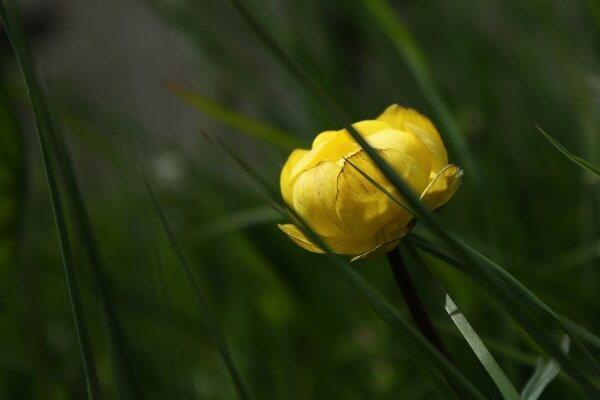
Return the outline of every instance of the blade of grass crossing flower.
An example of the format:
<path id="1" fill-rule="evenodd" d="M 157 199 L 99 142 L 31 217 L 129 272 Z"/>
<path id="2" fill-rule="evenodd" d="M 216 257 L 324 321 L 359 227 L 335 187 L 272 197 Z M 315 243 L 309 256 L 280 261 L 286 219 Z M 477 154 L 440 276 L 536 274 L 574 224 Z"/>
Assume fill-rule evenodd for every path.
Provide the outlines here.
<path id="1" fill-rule="evenodd" d="M 48 143 L 48 136 L 53 128 L 53 124 L 48 103 L 36 72 L 30 51 L 23 32 L 15 6 L 11 0 L 0 0 L 0 19 L 11 42 L 27 88 L 35 117 L 39 142 L 42 154 L 59 240 L 64 269 L 74 321 L 83 363 L 89 398 L 93 400 L 101 399 L 101 394 L 90 337 L 86 322 L 84 308 L 78 284 L 66 219 Z"/>
<path id="2" fill-rule="evenodd" d="M 308 238 L 325 251 L 326 255 L 355 289 L 362 294 L 373 309 L 398 335 L 407 347 L 413 354 L 415 358 L 433 370 L 439 370 L 447 379 L 460 387 L 469 398 L 483 398 L 476 388 L 451 364 L 406 320 L 367 282 L 355 271 L 346 260 L 332 252 L 317 234 L 291 209 L 287 208 L 288 213 L 293 217 L 294 221 L 300 223 L 299 227 Z M 281 202 L 280 197 L 266 180 L 261 179 L 258 173 L 224 144 L 221 144 L 225 154 L 231 157 L 231 161 L 238 164 L 237 170 L 247 175 L 245 178 L 254 181 L 254 186 L 260 187 L 259 193 L 266 197 L 269 202 Z M 282 207 L 276 208 L 281 211 Z M 435 375 L 431 378 L 435 380 Z"/>
<path id="3" fill-rule="evenodd" d="M 551 144 L 555 147 L 565 156 L 573 162 L 583 168 L 599 177 L 600 175 L 600 168 L 587 161 L 580 157 L 576 156 L 560 143 L 555 139 L 538 126 L 536 126 L 537 128 Z"/>
<path id="4" fill-rule="evenodd" d="M 476 279 L 476 275 L 472 275 L 472 270 L 465 266 L 463 262 L 453 256 L 445 249 L 426 240 L 415 233 L 411 233 L 407 238 L 412 243 L 426 252 L 431 255 L 458 269 L 462 272 Z M 600 349 L 600 338 L 574 322 L 565 317 L 550 310 L 560 321 L 563 324 L 567 326 L 569 331 L 574 333 L 574 336 L 579 337 L 591 344 L 595 347 Z M 542 301 L 530 293 L 534 297 L 523 296 L 533 308 L 538 308 L 546 313 L 548 308 Z M 512 286 L 511 280 L 505 282 L 509 287 Z M 517 292 L 520 284 L 515 288 Z"/>
<path id="5" fill-rule="evenodd" d="M 536 370 L 523 389 L 521 394 L 522 400 L 537 400 L 541 395 L 545 389 L 556 377 L 559 373 L 561 368 L 560 364 L 553 359 L 546 362 L 539 360 Z M 566 354 L 568 354 L 570 342 L 568 336 L 565 336 L 561 345 L 562 350 Z"/>
<path id="6" fill-rule="evenodd" d="M 229 349 L 224 336 L 204 297 L 201 289 L 197 282 L 189 264 L 181 249 L 164 213 L 145 175 L 141 172 L 143 182 L 154 209 L 159 218 L 165 234 L 191 286 L 199 308 L 208 328 L 210 336 L 215 343 L 235 387 L 238 397 L 243 400 L 252 399 L 238 371 L 230 354 Z"/>
<path id="7" fill-rule="evenodd" d="M 488 274 L 494 274 L 498 271 L 489 272 L 481 261 L 465 248 L 463 243 L 447 230 L 436 215 L 423 204 L 409 186 L 393 170 L 352 126 L 348 118 L 300 66 L 279 44 L 265 28 L 264 29 L 241 0 L 230 0 L 259 38 L 287 68 L 288 70 L 321 105 L 330 113 L 334 120 L 340 122 L 363 149 L 374 163 L 405 199 L 410 207 L 425 226 L 437 237 L 448 246 L 451 251 L 470 266 L 479 270 L 489 278 Z M 554 357 L 560 359 L 566 372 L 572 375 L 587 392 L 592 395 L 600 394 L 600 390 L 583 374 L 581 369 L 576 364 L 572 363 L 560 352 L 558 344 L 554 344 L 547 332 L 543 329 L 535 329 L 539 336 L 533 336 L 537 341 L 542 342 L 545 350 Z M 529 320 L 521 314 L 520 323 L 525 323 Z M 564 330 L 565 325 L 559 324 Z"/>
<path id="8" fill-rule="evenodd" d="M 444 101 L 440 92 L 436 86 L 427 62 L 418 45 L 408 30 L 402 23 L 386 0 L 361 0 L 365 7 L 378 26 L 387 34 L 400 54 L 404 59 L 420 87 L 442 124 L 445 136 L 458 157 L 461 165 L 478 184 L 480 180 L 475 163 L 468 149 L 457 122 Z"/>
<path id="9" fill-rule="evenodd" d="M 482 365 L 494 382 L 505 400 L 519 400 L 520 396 L 518 392 L 475 331 L 449 295 L 445 290 L 441 283 L 424 262 L 410 242 L 405 241 L 402 245 L 416 264 L 417 268 L 431 286 L 436 296 Z"/>
<path id="10" fill-rule="evenodd" d="M 488 263 L 494 264 L 493 266 L 501 276 L 505 277 L 508 283 L 527 296 L 524 300 L 535 299 L 538 306 L 542 308 L 547 313 L 554 317 L 555 320 L 559 322 L 561 326 L 568 330 L 568 328 L 553 311 L 524 286 L 504 270 L 466 245 L 464 243 L 465 248 L 474 253 L 476 257 L 477 257 Z M 350 164 L 363 176 L 372 184 L 382 191 L 391 199 L 401 206 L 405 207 L 401 202 L 370 177 L 351 163 Z M 530 332 L 535 331 L 544 336 L 542 340 L 549 346 L 552 345 L 552 341 L 550 340 L 542 329 L 533 328 L 527 331 Z M 526 314 L 519 314 L 519 320 L 526 324 L 529 324 Z M 595 360 L 584 346 L 583 350 L 589 360 L 595 363 Z M 514 310 L 514 308 L 507 307 L 508 310 Z M 481 284 L 480 280 L 477 281 Z"/>
<path id="11" fill-rule="evenodd" d="M 283 149 L 289 151 L 297 147 L 306 146 L 303 140 L 298 139 L 292 134 L 240 114 L 212 100 L 179 86 L 171 83 L 168 88 L 171 92 L 190 105 L 211 117 L 240 132 Z"/>

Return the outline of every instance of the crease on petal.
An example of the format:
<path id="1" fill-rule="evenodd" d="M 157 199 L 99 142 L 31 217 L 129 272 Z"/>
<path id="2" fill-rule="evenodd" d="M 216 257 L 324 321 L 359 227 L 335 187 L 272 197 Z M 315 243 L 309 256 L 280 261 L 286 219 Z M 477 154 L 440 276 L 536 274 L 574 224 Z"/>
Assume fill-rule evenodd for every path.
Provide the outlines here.
<path id="1" fill-rule="evenodd" d="M 400 219 L 408 221 L 411 217 L 409 213 L 368 180 L 347 161 L 338 179 L 338 197 L 336 205 L 336 210 L 340 220 L 346 230 L 356 238 L 365 238 L 374 237 L 390 221 Z M 403 152 L 391 149 L 377 151 L 384 159 L 417 193 L 421 193 L 428 183 L 428 171 L 419 165 L 418 161 Z M 402 200 L 401 196 L 392 185 L 372 162 L 363 150 L 347 158 L 351 163 L 375 181 L 396 198 Z"/>
<path id="2" fill-rule="evenodd" d="M 395 103 L 386 109 L 377 119 L 386 123 L 395 129 L 413 131 L 430 152 L 432 159 L 432 177 L 444 167 L 448 162 L 446 150 L 440 135 L 435 126 L 428 118 L 413 109 L 401 107 Z"/>
<path id="3" fill-rule="evenodd" d="M 429 207 L 434 210 L 438 209 L 450 200 L 462 182 L 463 171 L 452 163 L 443 168 L 429 184 L 425 190 L 421 193 L 421 201 Z"/>
<path id="4" fill-rule="evenodd" d="M 341 223 L 335 211 L 336 199 L 338 195 L 337 186 L 338 176 L 343 168 L 339 165 L 330 161 L 321 161 L 320 163 L 302 173 L 296 180 L 293 190 L 293 200 L 292 204 L 293 208 L 319 235 L 328 236 L 334 236 L 344 234 Z"/>
<path id="5" fill-rule="evenodd" d="M 326 160 L 336 162 L 360 150 L 360 146 L 352 137 L 346 129 L 335 131 L 325 131 L 320 134 L 314 139 L 312 149 L 301 158 L 298 161 L 290 173 L 292 179 L 321 161 Z M 366 120 L 355 123 L 352 125 L 363 137 L 367 137 L 376 133 L 382 130 L 389 129 L 389 125 L 384 122 L 376 120 Z"/>

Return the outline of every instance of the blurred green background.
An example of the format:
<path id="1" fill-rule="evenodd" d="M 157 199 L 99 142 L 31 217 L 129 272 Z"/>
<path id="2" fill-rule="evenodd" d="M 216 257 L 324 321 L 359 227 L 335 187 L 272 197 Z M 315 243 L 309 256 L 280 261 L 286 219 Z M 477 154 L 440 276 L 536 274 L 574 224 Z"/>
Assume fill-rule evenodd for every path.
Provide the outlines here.
<path id="1" fill-rule="evenodd" d="M 325 257 L 307 253 L 290 242 L 275 226 L 283 220 L 217 153 L 201 132 L 221 138 L 277 186 L 279 171 L 294 144 L 304 145 L 322 130 L 340 129 L 255 35 L 229 2 L 178 0 L 116 1 L 20 1 L 22 19 L 74 160 L 74 170 L 90 215 L 111 304 L 123 329 L 121 356 L 130 367 L 134 394 L 147 399 L 229 399 L 237 396 L 196 302 L 192 288 L 141 184 L 136 159 L 146 172 L 248 389 L 256 399 L 418 399 L 443 398 L 433 390 L 427 372 L 417 366 L 404 346 Z M 246 0 L 251 11 L 293 57 L 356 120 L 374 118 L 392 102 L 417 109 L 434 120 L 449 147 L 450 160 L 465 168 L 466 182 L 439 216 L 464 240 L 508 270 L 550 306 L 595 333 L 599 332 L 600 184 L 598 178 L 567 160 L 537 131 L 536 124 L 581 157 L 600 165 L 600 4 L 597 0 L 559 1 L 412 0 L 393 3 L 393 14 L 378 14 L 372 6 L 379 1 Z M 0 50 L 0 399 L 84 399 L 86 387 L 46 180 L 28 99 L 8 41 L 2 36 Z M 523 388 L 543 354 L 522 329 L 474 281 L 432 258 L 426 259 L 516 387 Z M 98 283 L 81 246 L 82 232 L 70 230 L 77 273 L 104 399 L 124 398 L 95 288 Z M 428 287 L 417 279 L 417 285 L 460 370 L 490 399 L 502 398 Z M 404 314 L 408 315 L 384 258 L 356 262 L 353 267 Z M 541 399 L 585 399 L 572 379 L 561 373 Z M 385 16 L 391 16 L 404 30 L 388 31 Z M 78 217 L 67 205 L 69 222 Z"/>

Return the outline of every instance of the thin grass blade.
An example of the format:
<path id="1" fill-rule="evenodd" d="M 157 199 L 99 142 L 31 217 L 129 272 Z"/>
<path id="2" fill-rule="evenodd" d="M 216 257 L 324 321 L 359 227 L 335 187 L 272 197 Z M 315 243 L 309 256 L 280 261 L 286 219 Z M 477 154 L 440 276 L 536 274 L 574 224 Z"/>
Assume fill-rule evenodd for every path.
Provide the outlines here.
<path id="1" fill-rule="evenodd" d="M 429 65 L 424 54 L 415 40 L 386 0 L 361 0 L 365 7 L 377 26 L 382 29 L 393 43 L 398 52 L 405 61 L 431 106 L 442 124 L 445 137 L 456 154 L 462 166 L 469 171 L 469 177 L 479 184 L 480 178 L 473 158 L 470 152 L 457 122 L 436 85 Z"/>
<path id="2" fill-rule="evenodd" d="M 214 119 L 242 133 L 288 151 L 298 147 L 306 146 L 305 142 L 299 139 L 294 135 L 251 118 L 245 116 L 235 111 L 208 98 L 177 85 L 173 84 L 169 84 L 168 89 L 174 94 L 188 104 Z"/>
<path id="3" fill-rule="evenodd" d="M 0 75 L 0 272 L 15 259 L 18 239 L 21 230 L 25 200 L 25 192 L 27 175 L 25 170 L 26 164 L 26 157 L 21 128 L 14 109 L 9 91 Z"/>
<path id="4" fill-rule="evenodd" d="M 581 167 L 594 174 L 600 177 L 600 168 L 580 157 L 576 156 L 570 151 L 555 139 L 538 126 L 536 126 L 537 128 L 551 144 L 555 147 L 565 156 L 573 162 Z"/>
<path id="5" fill-rule="evenodd" d="M 36 122 L 37 131 L 45 169 L 59 240 L 72 311 L 84 368 L 84 372 L 88 389 L 88 395 L 91 400 L 101 399 L 101 393 L 90 336 L 86 322 L 83 303 L 77 280 L 75 267 L 65 214 L 48 142 L 48 136 L 52 134 L 54 126 L 49 104 L 35 68 L 32 55 L 23 32 L 15 5 L 11 0 L 0 0 L 0 19 L 9 38 L 19 65 L 29 96 Z"/>
<path id="6" fill-rule="evenodd" d="M 561 368 L 560 364 L 553 359 L 552 359 L 547 362 L 540 360 L 534 373 L 522 391 L 521 396 L 523 400 L 537 400 L 546 388 L 556 377 L 559 373 Z M 561 346 L 565 354 L 568 354 L 570 342 L 568 336 L 565 336 Z"/>
<path id="7" fill-rule="evenodd" d="M 518 400 L 521 398 L 518 391 L 510 381 L 493 356 L 449 295 L 444 288 L 441 283 L 425 263 L 410 242 L 405 241 L 402 246 L 406 249 L 411 258 L 416 264 L 417 268 L 424 276 L 432 288 L 437 298 L 460 332 L 488 374 L 492 379 L 505 400 Z"/>
<path id="8" fill-rule="evenodd" d="M 183 252 L 179 245 L 167 219 L 144 173 L 142 171 L 142 177 L 144 185 L 154 208 L 160 220 L 161 224 L 170 244 L 178 259 L 179 263 L 191 286 L 200 311 L 207 325 L 211 337 L 218 349 L 220 355 L 224 363 L 237 392 L 238 397 L 243 400 L 247 400 L 252 398 L 241 377 L 230 354 L 228 346 L 223 333 L 220 328 L 207 303 L 201 289 Z"/>
<path id="9" fill-rule="evenodd" d="M 256 225 L 268 223 L 273 223 L 280 219 L 280 214 L 270 207 L 263 206 L 259 206 L 231 213 L 223 217 L 207 222 L 201 226 L 192 234 L 197 241 L 203 241 L 208 240 L 245 229 Z"/>

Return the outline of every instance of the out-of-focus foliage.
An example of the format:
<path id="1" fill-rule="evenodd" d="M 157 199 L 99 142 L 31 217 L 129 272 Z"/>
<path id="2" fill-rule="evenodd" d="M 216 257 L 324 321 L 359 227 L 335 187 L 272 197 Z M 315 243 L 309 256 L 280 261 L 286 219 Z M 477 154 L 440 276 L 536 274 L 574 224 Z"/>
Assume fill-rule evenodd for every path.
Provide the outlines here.
<path id="1" fill-rule="evenodd" d="M 325 257 L 307 253 L 296 247 L 275 227 L 282 219 L 265 208 L 266 201 L 229 168 L 200 132 L 219 137 L 247 159 L 275 185 L 288 151 L 239 132 L 240 114 L 259 122 L 262 133 L 293 134 L 288 143 L 307 142 L 324 129 L 341 129 L 251 31 L 229 2 L 146 0 L 144 6 L 162 20 L 195 59 L 195 74 L 163 78 L 202 96 L 204 107 L 194 126 L 173 139 L 171 131 L 149 132 L 147 120 L 120 108 L 119 98 L 91 104 L 72 81 L 49 82 L 52 111 L 60 116 L 98 246 L 112 304 L 123 329 L 123 340 L 143 399 L 229 399 L 237 396 L 186 276 L 140 181 L 138 159 L 150 180 L 246 386 L 256 399 L 416 399 L 443 398 L 412 356 Z M 429 0 L 395 3 L 392 15 L 406 30 L 425 61 L 430 83 L 447 109 L 478 171 L 465 170 L 466 182 L 440 214 L 447 227 L 509 271 L 552 308 L 593 332 L 599 333 L 600 187 L 599 179 L 563 157 L 538 131 L 536 124 L 571 151 L 596 166 L 600 165 L 600 30 L 594 17 L 595 2 Z M 8 45 L 2 42 L 0 90 L 0 399 L 81 399 L 87 395 L 45 177 L 25 92 Z M 251 11 L 324 90 L 356 120 L 373 118 L 391 102 L 410 106 L 431 117 L 445 137 L 443 118 L 386 29 L 368 9 L 369 1 L 246 1 Z M 424 258 L 512 383 L 521 390 L 535 373 L 538 358 L 546 356 L 500 306 L 473 280 L 431 257 Z M 67 203 L 67 214 L 101 388 L 106 398 L 115 398 L 122 392 L 114 362 L 95 277 L 81 239 L 77 214 Z M 417 285 L 460 370 L 488 398 L 501 398 L 495 386 L 454 325 L 423 275 L 415 274 Z M 389 270 L 381 258 L 357 262 L 353 268 L 407 316 Z M 543 399 L 584 398 L 576 383 L 561 371 L 544 392 Z M 451 147 L 450 162 L 462 157 Z M 547 332 L 559 342 L 561 331 Z M 591 346 L 592 357 L 598 357 L 598 347 Z M 131 14 L 131 29 L 135 29 L 136 16 Z"/>

